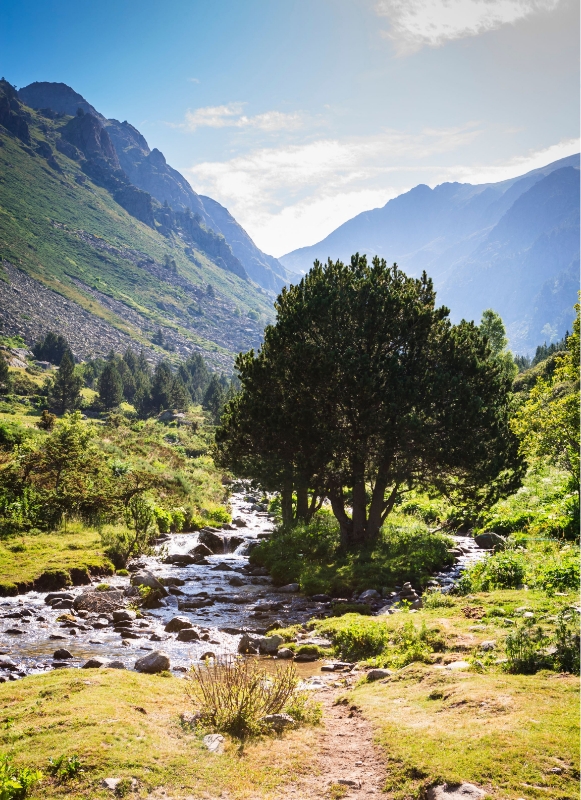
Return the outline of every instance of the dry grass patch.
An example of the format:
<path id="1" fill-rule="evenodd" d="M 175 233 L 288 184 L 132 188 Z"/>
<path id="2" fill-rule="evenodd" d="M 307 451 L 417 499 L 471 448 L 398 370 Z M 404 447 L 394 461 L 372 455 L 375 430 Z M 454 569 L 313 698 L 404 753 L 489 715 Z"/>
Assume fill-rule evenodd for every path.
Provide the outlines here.
<path id="1" fill-rule="evenodd" d="M 139 784 L 137 796 L 147 797 L 152 791 L 164 789 L 171 798 L 224 796 L 232 799 L 281 797 L 283 785 L 307 771 L 314 745 L 313 729 L 291 732 L 283 738 L 260 740 L 241 749 L 230 741 L 223 756 L 208 753 L 199 735 L 180 723 L 179 714 L 190 707 L 183 680 L 171 677 L 143 675 L 115 670 L 63 670 L 0 685 L 0 732 L 2 751 L 13 754 L 15 766 L 41 768 L 46 776 L 30 797 L 46 800 L 66 797 L 71 800 L 110 798 L 112 794 L 99 786 L 104 777 L 136 778 Z M 78 755 L 84 773 L 62 784 L 46 775 L 48 758 L 62 756 Z"/>

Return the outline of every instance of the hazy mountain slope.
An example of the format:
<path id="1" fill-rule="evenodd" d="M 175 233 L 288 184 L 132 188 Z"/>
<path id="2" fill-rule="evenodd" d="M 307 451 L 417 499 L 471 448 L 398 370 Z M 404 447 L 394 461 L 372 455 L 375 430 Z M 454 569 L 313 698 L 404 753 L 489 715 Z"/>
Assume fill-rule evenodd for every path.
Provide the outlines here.
<path id="1" fill-rule="evenodd" d="M 518 178 L 499 183 L 476 186 L 468 184 L 443 184 L 432 189 L 422 184 L 387 203 L 383 208 L 364 212 L 341 226 L 318 244 L 292 252 L 280 259 L 289 269 L 305 272 L 316 258 L 324 261 L 329 257 L 347 259 L 355 252 L 379 255 L 391 262 L 395 261 L 410 274 L 417 275 L 424 269 L 433 278 L 441 300 L 450 306 L 454 318 L 478 318 L 484 309 L 491 306 L 503 314 L 510 332 L 512 347 L 524 352 L 533 348 L 547 335 L 540 332 L 544 330 L 559 338 L 571 322 L 571 308 L 576 299 L 569 278 L 572 263 L 579 258 L 579 155 L 553 163 Z"/>
<path id="2" fill-rule="evenodd" d="M 223 235 L 251 279 L 268 291 L 277 292 L 290 279 L 287 271 L 278 260 L 263 253 L 225 208 L 209 198 L 201 198 L 179 172 L 168 165 L 163 154 L 157 149 L 150 150 L 147 142 L 140 132 L 126 121 L 107 120 L 80 95 L 64 84 L 44 82 L 36 82 L 19 90 L 19 97 L 28 105 L 36 109 L 49 108 L 58 113 L 75 115 L 79 107 L 97 117 L 103 122 L 115 148 L 121 167 L 133 185 L 149 193 L 161 203 L 167 203 L 177 212 L 188 208 L 200 215 L 208 227 Z"/>
<path id="3" fill-rule="evenodd" d="M 258 344 L 264 324 L 272 317 L 271 302 L 246 280 L 232 271 L 238 263 L 222 238 L 198 225 L 189 211 L 180 215 L 155 204 L 147 193 L 135 188 L 107 157 L 107 145 L 91 116 L 51 118 L 21 105 L 9 83 L 0 82 L 0 254 L 5 269 L 0 269 L 0 319 L 3 334 L 22 333 L 30 344 L 42 332 L 55 327 L 71 336 L 79 356 L 106 352 L 109 346 L 124 347 L 130 341 L 150 349 L 153 359 L 172 353 L 183 356 L 195 349 L 205 352 L 216 366 L 230 367 L 235 353 Z M 130 203 L 146 198 L 154 215 L 153 225 L 138 220 Z M 151 342 L 161 327 L 168 351 Z M 234 259 L 229 270 L 222 257 L 208 252 L 224 246 L 224 257 Z M 94 146 L 93 157 L 81 152 L 70 138 L 88 151 Z M 86 140 L 83 120 L 89 124 L 91 136 Z M 4 121 L 17 131 L 18 135 L 4 126 Z"/>

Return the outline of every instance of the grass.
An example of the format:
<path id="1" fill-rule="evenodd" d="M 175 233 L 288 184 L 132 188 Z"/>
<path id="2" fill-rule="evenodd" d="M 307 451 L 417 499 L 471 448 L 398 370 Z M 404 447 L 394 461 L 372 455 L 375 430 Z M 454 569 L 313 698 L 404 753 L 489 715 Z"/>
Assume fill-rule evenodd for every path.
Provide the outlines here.
<path id="1" fill-rule="evenodd" d="M 393 516 L 383 527 L 378 542 L 357 551 L 345 552 L 340 549 L 338 524 L 329 513 L 319 513 L 309 525 L 300 525 L 292 529 L 279 528 L 271 538 L 252 551 L 251 562 L 268 568 L 276 584 L 298 582 L 306 594 L 327 593 L 337 596 L 372 588 L 380 591 L 408 580 L 419 584 L 427 580 L 434 571 L 453 561 L 453 556 L 447 553 L 453 542 L 446 536 L 429 532 L 427 525 L 420 520 L 402 514 Z"/>
<path id="2" fill-rule="evenodd" d="M 115 670 L 83 671 L 63 670 L 20 680 L 16 683 L 0 685 L 0 729 L 1 749 L 12 754 L 16 768 L 28 766 L 46 772 L 43 781 L 30 795 L 34 800 L 64 798 L 71 800 L 110 798 L 111 793 L 99 785 L 104 777 L 135 778 L 139 784 L 138 796 L 144 797 L 162 786 L 171 798 L 227 796 L 233 800 L 281 797 L 280 787 L 308 769 L 314 740 L 313 730 L 308 728 L 286 734 L 283 738 L 269 738 L 246 744 L 243 750 L 228 741 L 224 755 L 217 756 L 207 751 L 201 740 L 202 736 L 180 722 L 180 714 L 190 708 L 184 681 L 170 676 L 149 676 Z M 83 771 L 65 782 L 46 774 L 50 758 L 56 759 L 62 755 L 66 758 L 76 755 Z"/>
<path id="3" fill-rule="evenodd" d="M 98 533 L 77 523 L 71 523 L 66 531 L 57 532 L 19 535 L 0 540 L 0 594 L 16 594 L 18 588 L 30 587 L 41 575 L 59 570 L 68 573 L 75 570 L 97 574 L 111 574 L 112 566 L 103 553 L 100 537 Z"/>
<path id="4" fill-rule="evenodd" d="M 384 751 L 388 772 L 385 788 L 395 800 L 423 797 L 427 787 L 433 784 L 471 782 L 486 789 L 492 797 L 504 800 L 546 798 L 557 800 L 576 797 L 578 792 L 578 683 L 576 677 L 545 673 L 531 676 L 465 673 L 460 675 L 422 665 L 412 665 L 387 683 L 364 685 L 354 691 L 351 699 L 359 705 L 374 725 L 378 742 Z M 551 773 L 553 768 L 564 770 L 561 774 Z"/>

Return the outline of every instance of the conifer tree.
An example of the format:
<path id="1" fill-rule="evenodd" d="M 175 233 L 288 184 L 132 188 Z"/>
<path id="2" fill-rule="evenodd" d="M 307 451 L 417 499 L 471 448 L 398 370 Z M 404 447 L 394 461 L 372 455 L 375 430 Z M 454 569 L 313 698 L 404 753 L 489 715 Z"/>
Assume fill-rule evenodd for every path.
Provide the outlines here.
<path id="1" fill-rule="evenodd" d="M 100 401 L 106 410 L 110 410 L 118 406 L 123 401 L 123 383 L 120 375 L 115 363 L 108 362 L 105 367 L 99 378 L 98 387 Z"/>
<path id="2" fill-rule="evenodd" d="M 0 391 L 9 392 L 11 388 L 11 381 L 9 369 L 8 364 L 3 354 L 0 351 Z"/>
<path id="3" fill-rule="evenodd" d="M 218 376 L 215 372 L 211 378 L 210 382 L 203 398 L 203 408 L 209 412 L 214 422 L 218 423 L 224 406 L 225 398 L 225 391 Z"/>
<path id="4" fill-rule="evenodd" d="M 80 402 L 80 392 L 83 382 L 81 377 L 75 373 L 74 361 L 70 350 L 65 352 L 62 358 L 55 377 L 49 390 L 49 402 L 59 413 L 63 414 L 76 409 Z"/>

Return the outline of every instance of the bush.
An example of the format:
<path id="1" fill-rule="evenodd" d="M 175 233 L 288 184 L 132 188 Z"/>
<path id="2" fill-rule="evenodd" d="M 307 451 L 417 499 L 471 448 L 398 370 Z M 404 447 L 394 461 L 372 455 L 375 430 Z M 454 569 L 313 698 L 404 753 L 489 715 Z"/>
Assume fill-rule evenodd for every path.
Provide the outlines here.
<path id="1" fill-rule="evenodd" d="M 29 794 L 34 785 L 42 779 L 42 772 L 25 768 L 19 769 L 13 766 L 10 755 L 0 755 L 0 800 L 24 800 Z"/>
<path id="2" fill-rule="evenodd" d="M 509 550 L 497 553 L 477 563 L 463 576 L 464 580 L 460 582 L 460 587 L 472 591 L 488 591 L 494 589 L 506 589 L 515 588 L 524 583 L 527 570 L 526 558 L 521 554 Z"/>
<path id="3" fill-rule="evenodd" d="M 55 758 L 50 757 L 48 760 L 48 766 L 47 770 L 49 774 L 56 778 L 61 782 L 65 782 L 76 777 L 84 771 L 81 768 L 81 762 L 76 754 L 69 756 L 61 755 Z"/>
<path id="4" fill-rule="evenodd" d="M 549 641 L 540 626 L 535 628 L 531 620 L 526 620 L 524 623 L 509 633 L 505 641 L 505 647 L 507 662 L 504 666 L 505 670 L 512 673 L 525 674 L 533 674 L 542 666 L 549 666 L 547 658 L 543 656 L 543 651 Z"/>
<path id="5" fill-rule="evenodd" d="M 440 590 L 431 590 L 425 592 L 422 598 L 424 607 L 428 609 L 443 608 L 453 607 L 455 603 L 454 599 L 449 594 L 445 594 Z"/>
<path id="6" fill-rule="evenodd" d="M 578 555 L 572 554 L 571 558 L 566 558 L 560 563 L 541 564 L 534 581 L 534 585 L 547 591 L 558 590 L 575 589 L 579 587 L 580 579 L 580 568 Z"/>
<path id="7" fill-rule="evenodd" d="M 559 614 L 555 631 L 553 642 L 555 648 L 555 652 L 553 658 L 555 668 L 561 672 L 567 672 L 579 675 L 580 671 L 580 641 L 579 628 L 573 624 L 570 611 L 564 611 Z"/>
<path id="8" fill-rule="evenodd" d="M 268 672 L 255 660 L 226 658 L 213 660 L 202 665 L 192 667 L 189 694 L 198 711 L 202 724 L 241 739 L 263 732 L 260 721 L 264 716 L 282 712 L 294 699 L 298 679 L 293 664 L 276 668 L 274 672 Z"/>
<path id="9" fill-rule="evenodd" d="M 355 551 L 341 550 L 338 525 L 335 519 L 327 513 L 318 513 L 308 525 L 298 525 L 293 528 L 278 528 L 273 536 L 251 552 L 250 563 L 267 567 L 276 585 L 298 582 L 306 594 L 328 593 L 337 596 L 372 588 L 379 590 L 407 580 L 419 583 L 428 578 L 434 570 L 452 562 L 454 558 L 447 552 L 452 543 L 449 538 L 438 534 L 431 534 L 423 523 L 403 518 L 401 522 L 391 522 L 385 525 L 377 542 Z"/>
<path id="10" fill-rule="evenodd" d="M 155 507 L 153 510 L 155 517 L 156 522 L 160 533 L 164 534 L 169 533 L 172 523 L 172 516 L 171 512 L 159 507 Z"/>
<path id="11" fill-rule="evenodd" d="M 371 608 L 369 605 L 362 603 L 340 603 L 332 603 L 332 609 L 334 616 L 341 616 L 350 613 L 365 615 L 371 615 Z"/>

